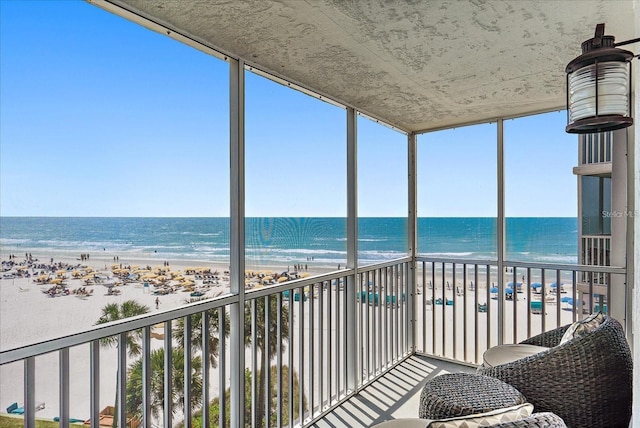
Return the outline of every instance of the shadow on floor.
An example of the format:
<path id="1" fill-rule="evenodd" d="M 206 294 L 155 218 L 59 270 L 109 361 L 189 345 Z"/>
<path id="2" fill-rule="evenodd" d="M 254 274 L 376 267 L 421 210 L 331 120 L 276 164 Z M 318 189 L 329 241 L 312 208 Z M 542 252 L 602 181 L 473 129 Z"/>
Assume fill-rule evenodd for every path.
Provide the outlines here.
<path id="1" fill-rule="evenodd" d="M 441 374 L 462 372 L 475 373 L 475 368 L 421 356 L 413 355 L 390 372 L 366 388 L 312 426 L 317 428 L 336 427 L 368 427 L 391 419 L 417 417 L 418 413 L 420 393 L 426 381 Z"/>

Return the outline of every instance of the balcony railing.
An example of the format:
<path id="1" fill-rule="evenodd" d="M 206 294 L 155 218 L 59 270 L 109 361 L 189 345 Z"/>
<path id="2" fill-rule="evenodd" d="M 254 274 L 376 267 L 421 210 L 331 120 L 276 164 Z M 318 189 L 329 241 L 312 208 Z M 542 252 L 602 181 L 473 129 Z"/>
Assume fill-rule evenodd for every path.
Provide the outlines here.
<path id="1" fill-rule="evenodd" d="M 605 133 L 585 134 L 587 135 L 580 136 L 580 155 L 581 153 L 580 162 L 581 165 L 603 163 L 611 162 L 611 153 L 612 135 L 610 131 Z"/>
<path id="2" fill-rule="evenodd" d="M 416 352 L 475 365 L 482 363 L 482 355 L 487 348 L 502 343 L 516 343 L 540 333 L 582 318 L 584 314 L 600 311 L 625 315 L 625 306 L 613 307 L 612 291 L 618 296 L 627 296 L 625 276 L 625 269 L 612 267 L 511 262 L 505 262 L 501 273 L 496 262 L 423 258 L 418 257 L 416 268 L 417 272 L 416 301 Z M 608 285 L 601 296 L 594 299 L 594 289 L 603 277 Z M 584 286 L 592 292 L 585 294 Z"/>
<path id="3" fill-rule="evenodd" d="M 183 420 L 202 419 L 202 426 L 229 426 L 229 408 L 232 379 L 245 378 L 244 409 L 234 409 L 243 413 L 246 426 L 309 426 L 415 352 L 471 365 L 480 364 L 483 351 L 496 344 L 516 342 L 577 319 L 595 309 L 593 300 L 578 303 L 578 277 L 583 273 L 625 277 L 623 268 L 507 262 L 499 268 L 496 262 L 423 258 L 418 257 L 414 266 L 410 258 L 288 282 L 245 292 L 243 321 L 238 326 L 231 315 L 234 305 L 242 304 L 236 294 L 186 305 L 181 308 L 102 325 L 81 333 L 1 352 L 0 364 L 23 365 L 24 426 L 34 426 L 38 383 L 52 377 L 37 370 L 40 359 L 58 358 L 60 426 L 66 426 L 79 403 L 89 401 L 85 409 L 92 426 L 99 426 L 101 403 L 115 404 L 115 416 L 120 426 L 151 425 L 173 426 Z M 71 389 L 70 367 L 73 359 L 89 359 L 87 387 Z M 117 344 L 117 366 L 108 368 L 102 361 L 104 339 L 114 337 Z M 126 347 L 130 338 L 139 338 L 141 371 L 136 375 Z M 117 374 L 116 398 L 101 395 L 101 382 L 112 381 Z M 228 336 L 235 328 L 244 333 L 236 348 Z M 232 368 L 238 355 L 244 355 L 244 369 Z M 604 300 L 608 311 L 624 309 L 611 307 L 611 288 Z M 154 352 L 164 350 L 159 369 Z M 209 403 L 209 411 L 202 411 L 203 403 Z M 161 345 L 150 340 L 161 336 Z"/>

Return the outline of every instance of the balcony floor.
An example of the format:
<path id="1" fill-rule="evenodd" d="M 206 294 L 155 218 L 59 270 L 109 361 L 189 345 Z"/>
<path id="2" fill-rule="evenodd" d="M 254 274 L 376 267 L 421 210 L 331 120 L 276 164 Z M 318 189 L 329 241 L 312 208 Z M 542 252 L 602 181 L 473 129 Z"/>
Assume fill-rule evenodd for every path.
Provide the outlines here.
<path id="1" fill-rule="evenodd" d="M 338 427 L 368 427 L 387 420 L 399 418 L 417 417 L 421 390 L 426 381 L 441 374 L 463 372 L 474 373 L 477 369 L 467 366 L 417 355 L 413 355 L 397 366 L 387 374 L 368 386 L 357 395 L 351 398 L 338 408 L 312 426 L 317 428 Z"/>

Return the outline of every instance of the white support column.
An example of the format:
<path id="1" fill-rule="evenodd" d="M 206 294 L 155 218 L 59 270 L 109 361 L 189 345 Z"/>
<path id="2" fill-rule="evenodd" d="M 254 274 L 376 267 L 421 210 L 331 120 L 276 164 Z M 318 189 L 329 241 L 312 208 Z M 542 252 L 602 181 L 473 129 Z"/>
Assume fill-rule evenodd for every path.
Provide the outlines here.
<path id="1" fill-rule="evenodd" d="M 497 120 L 497 230 L 496 242 L 498 273 L 497 281 L 498 295 L 498 304 L 497 308 L 498 312 L 498 318 L 497 332 L 498 344 L 503 344 L 504 338 L 504 295 L 505 291 L 504 282 L 505 277 L 504 272 L 505 268 L 504 264 L 505 256 L 505 223 L 504 200 L 505 196 L 504 185 L 504 127 L 503 119 Z"/>
<path id="2" fill-rule="evenodd" d="M 245 295 L 244 282 L 245 260 L 245 164 L 244 101 L 244 61 L 230 59 L 230 166 L 230 292 L 238 296 L 238 303 L 231 305 L 230 310 L 230 349 L 231 353 L 230 378 L 230 418 L 231 426 L 240 427 L 245 425 L 244 416 L 245 399 L 244 382 L 245 353 L 244 344 L 244 307 Z"/>
<path id="3" fill-rule="evenodd" d="M 631 335 L 627 335 L 632 347 L 634 368 L 632 421 L 630 426 L 640 426 L 640 314 L 640 275 L 640 237 L 640 132 L 635 133 L 635 127 L 639 126 L 640 97 L 636 96 L 634 89 L 633 113 L 636 117 L 634 126 L 628 128 L 628 139 L 629 143 L 628 152 L 628 209 L 633 215 L 629 217 L 627 227 L 627 276 L 630 287 L 628 295 L 632 297 L 632 309 L 630 314 L 632 329 Z M 633 64 L 632 88 L 637 88 L 640 83 L 640 62 L 636 59 Z M 635 30 L 640 32 L 640 0 L 634 0 Z"/>
<path id="4" fill-rule="evenodd" d="M 411 259 L 409 267 L 409 296 L 407 308 L 407 316 L 409 320 L 409 332 L 408 337 L 409 341 L 408 346 L 411 352 L 415 352 L 416 332 L 415 308 L 416 292 L 416 270 L 417 244 L 417 166 L 416 162 L 417 148 L 417 137 L 415 133 L 408 134 L 408 228 L 407 232 L 408 236 L 408 252 Z"/>
<path id="5" fill-rule="evenodd" d="M 355 290 L 358 273 L 358 218 L 357 168 L 357 112 L 352 108 L 347 108 L 347 267 L 353 271 L 347 278 L 345 302 L 347 310 L 346 326 L 347 342 L 347 390 L 355 392 L 357 388 L 357 361 L 356 318 L 355 314 L 356 308 Z"/>
<path id="6" fill-rule="evenodd" d="M 627 191 L 628 134 L 626 128 L 612 132 L 611 212 L 615 214 L 610 218 L 611 224 L 611 243 L 609 259 L 610 266 L 622 267 L 626 266 L 627 256 L 627 245 L 626 234 L 628 218 L 627 203 Z M 632 287 L 626 287 L 626 279 L 620 275 L 611 275 L 609 285 L 609 293 L 611 302 L 607 302 L 608 313 L 628 329 L 632 326 L 627 322 L 630 308 L 626 306 L 626 302 L 631 302 L 631 294 L 625 291 Z"/>

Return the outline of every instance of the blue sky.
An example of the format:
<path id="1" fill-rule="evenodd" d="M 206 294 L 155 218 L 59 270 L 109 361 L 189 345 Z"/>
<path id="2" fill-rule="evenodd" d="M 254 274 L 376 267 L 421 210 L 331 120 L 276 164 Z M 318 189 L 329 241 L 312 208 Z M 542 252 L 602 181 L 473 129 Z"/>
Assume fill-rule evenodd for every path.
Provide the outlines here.
<path id="1" fill-rule="evenodd" d="M 141 27 L 84 2 L 28 1 L 1 1 L 0 6 L 0 216 L 229 216 L 228 65 L 224 62 Z M 247 72 L 246 97 L 246 196 L 247 216 L 342 216 L 346 215 L 346 176 L 345 111 Z M 577 138 L 564 133 L 566 114 L 560 112 L 505 122 L 506 202 L 507 216 L 576 216 L 576 180 L 570 169 L 577 163 Z M 419 135 L 418 192 L 419 216 L 496 216 L 496 163 L 495 124 L 487 124 Z M 359 213 L 363 216 L 405 216 L 407 208 L 406 136 L 361 117 L 358 122 Z"/>

